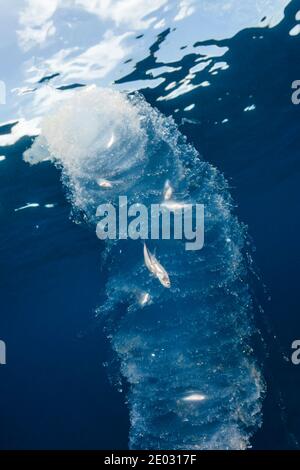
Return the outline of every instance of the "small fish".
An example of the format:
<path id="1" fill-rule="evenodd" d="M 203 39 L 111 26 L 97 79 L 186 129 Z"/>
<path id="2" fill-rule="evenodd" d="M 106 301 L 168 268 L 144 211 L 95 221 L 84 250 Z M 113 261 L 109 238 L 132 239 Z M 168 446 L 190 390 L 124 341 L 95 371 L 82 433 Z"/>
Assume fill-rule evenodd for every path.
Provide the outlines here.
<path id="1" fill-rule="evenodd" d="M 171 185 L 169 180 L 166 180 L 164 187 L 164 200 L 167 201 L 171 199 L 173 193 L 173 189 Z"/>
<path id="2" fill-rule="evenodd" d="M 150 299 L 151 298 L 149 293 L 148 292 L 143 292 L 140 296 L 139 298 L 139 302 L 141 306 L 144 306 L 149 303 Z"/>
<path id="3" fill-rule="evenodd" d="M 113 185 L 112 184 L 110 181 L 102 178 L 99 178 L 97 181 L 97 183 L 101 188 L 108 189 L 112 188 Z"/>
<path id="4" fill-rule="evenodd" d="M 34 208 L 39 207 L 39 203 L 27 203 L 27 204 L 18 208 L 14 209 L 15 212 L 23 210 L 29 208 Z"/>
<path id="5" fill-rule="evenodd" d="M 150 253 L 145 243 L 144 244 L 144 258 L 145 264 L 149 271 L 156 277 L 157 277 L 161 284 L 166 288 L 170 288 L 171 285 L 168 273 L 166 271 L 163 267 L 158 261 L 155 256 Z"/>
<path id="6" fill-rule="evenodd" d="M 114 134 L 112 134 L 110 139 L 106 147 L 108 150 L 113 145 L 115 141 L 115 137 Z"/>
<path id="7" fill-rule="evenodd" d="M 189 205 L 187 204 L 182 202 L 170 201 L 166 201 L 161 204 L 161 207 L 165 208 L 171 211 L 175 211 L 183 209 L 187 207 Z"/>
<path id="8" fill-rule="evenodd" d="M 188 402 L 200 402 L 206 399 L 206 396 L 202 394 L 197 393 L 193 393 L 189 395 L 184 397 L 182 400 Z"/>

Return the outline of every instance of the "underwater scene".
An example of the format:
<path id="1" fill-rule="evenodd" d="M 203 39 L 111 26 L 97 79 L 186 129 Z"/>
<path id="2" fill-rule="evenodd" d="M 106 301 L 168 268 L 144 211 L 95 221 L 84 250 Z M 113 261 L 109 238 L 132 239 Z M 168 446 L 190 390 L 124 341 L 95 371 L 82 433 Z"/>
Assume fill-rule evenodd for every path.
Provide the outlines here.
<path id="1" fill-rule="evenodd" d="M 299 209 L 300 165 L 298 140 L 300 132 L 300 0 L 0 0 L 0 299 L 0 450 L 82 449 L 165 450 L 298 450 L 300 438 L 300 374 Z"/>

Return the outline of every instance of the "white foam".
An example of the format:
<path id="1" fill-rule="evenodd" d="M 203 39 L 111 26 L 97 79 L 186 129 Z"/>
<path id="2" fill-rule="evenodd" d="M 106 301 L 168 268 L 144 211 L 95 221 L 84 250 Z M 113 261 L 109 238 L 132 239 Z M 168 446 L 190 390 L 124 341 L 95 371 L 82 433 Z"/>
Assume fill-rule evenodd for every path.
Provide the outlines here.
<path id="1" fill-rule="evenodd" d="M 75 210 L 79 210 L 92 225 L 97 221 L 95 214 L 100 201 L 114 200 L 122 192 L 135 200 L 138 194 L 142 201 L 152 200 L 155 194 L 161 198 L 165 180 L 171 180 L 174 193 L 191 198 L 187 189 L 197 178 L 197 200 L 206 204 L 207 222 L 209 228 L 211 253 L 191 258 L 182 253 L 182 245 L 160 246 L 160 259 L 175 279 L 170 294 L 161 292 L 159 284 L 150 277 L 139 249 L 129 244 L 121 247 L 114 243 L 107 251 L 112 262 L 105 288 L 107 300 L 99 309 L 103 318 L 109 318 L 109 324 L 119 324 L 108 333 L 113 348 L 120 360 L 122 374 L 130 385 L 129 405 L 131 422 L 130 445 L 134 448 L 151 448 L 158 442 L 164 448 L 212 449 L 238 449 L 247 447 L 250 437 L 261 421 L 261 400 L 263 389 L 254 359 L 245 352 L 244 346 L 252 329 L 250 308 L 251 300 L 246 281 L 242 285 L 235 280 L 245 278 L 242 250 L 245 232 L 231 212 L 226 183 L 215 168 L 201 160 L 193 146 L 185 144 L 172 118 L 166 118 L 148 104 L 139 96 L 127 96 L 115 91 L 90 87 L 76 92 L 73 98 L 62 103 L 41 121 L 41 134 L 24 156 L 27 162 L 36 163 L 49 158 L 59 165 Z M 177 416 L 178 420 L 171 432 L 162 433 L 161 424 L 154 424 L 156 403 L 159 407 L 161 416 Z M 212 293 L 211 286 L 225 286 L 224 303 Z M 206 341 L 215 339 L 216 335 L 221 339 L 214 354 L 209 351 Z M 178 210 L 185 202 L 168 200 L 163 203 L 170 210 Z M 107 192 L 102 190 L 96 182 L 100 178 L 113 183 Z M 182 422 L 191 422 L 191 431 L 182 432 Z M 224 323 L 229 330 L 223 343 Z M 117 307 L 122 303 L 122 321 Z M 202 303 L 194 302 L 195 291 Z M 225 346 L 230 356 L 221 355 Z M 215 425 L 213 430 L 207 426 L 208 420 Z M 221 366 L 216 368 L 216 352 Z M 115 141 L 108 147 L 113 134 Z M 156 377 L 154 382 L 149 381 L 149 377 Z M 182 183 L 180 194 L 177 188 Z M 205 417 L 201 414 L 205 407 Z M 199 430 L 196 436 L 193 429 Z"/>
<path id="2" fill-rule="evenodd" d="M 63 167 L 64 173 L 71 182 L 72 192 L 75 198 L 74 202 L 76 207 L 89 210 L 95 215 L 95 209 L 92 205 L 90 186 L 107 189 L 113 188 L 115 180 L 122 184 L 126 179 L 125 173 L 130 169 L 133 174 L 132 178 L 136 178 L 134 169 L 141 165 L 145 158 L 144 150 L 145 136 L 140 125 L 140 118 L 136 109 L 129 102 L 125 94 L 107 89 L 102 89 L 91 86 L 77 91 L 72 98 L 66 100 L 50 113 L 44 117 L 41 123 L 41 135 L 29 150 L 24 153 L 24 160 L 33 164 L 49 159 Z M 99 192 L 94 191 L 95 198 L 99 197 Z"/>

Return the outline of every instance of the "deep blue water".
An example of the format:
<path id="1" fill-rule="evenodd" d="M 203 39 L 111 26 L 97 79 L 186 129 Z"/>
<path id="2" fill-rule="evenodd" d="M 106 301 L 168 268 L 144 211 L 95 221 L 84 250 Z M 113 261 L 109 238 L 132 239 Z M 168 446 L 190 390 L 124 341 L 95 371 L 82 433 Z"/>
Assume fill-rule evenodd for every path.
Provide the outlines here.
<path id="1" fill-rule="evenodd" d="M 2 148 L 0 152 L 7 159 L 0 163 L 1 271 L 1 303 L 0 332 L 7 345 L 7 366 L 1 368 L 0 447 L 5 449 L 22 448 L 83 448 L 127 448 L 128 442 L 129 422 L 124 393 L 119 393 L 109 382 L 107 369 L 101 365 L 110 359 L 110 348 L 102 329 L 94 320 L 94 310 L 99 305 L 106 274 L 101 268 L 101 245 L 93 230 L 84 225 L 76 225 L 70 218 L 71 208 L 60 180 L 60 172 L 50 162 L 31 167 L 22 160 L 22 154 L 31 144 L 31 139 L 23 138 L 14 146 Z M 300 410 L 298 396 L 300 384 L 300 370 L 289 361 L 292 342 L 300 337 L 299 303 L 299 202 L 298 189 L 300 184 L 299 145 L 300 108 L 291 103 L 291 82 L 300 78 L 299 37 L 288 36 L 300 3 L 296 0 L 286 9 L 284 21 L 272 29 L 247 29 L 228 40 L 215 43 L 230 48 L 223 58 L 231 67 L 219 75 L 207 76 L 202 72 L 201 81 L 210 79 L 212 85 L 208 88 L 199 88 L 171 101 L 156 101 L 167 84 L 142 91 L 148 103 L 156 107 L 164 114 L 173 116 L 181 131 L 205 159 L 223 172 L 229 183 L 239 219 L 248 225 L 255 249 L 253 257 L 261 278 L 252 284 L 255 295 L 265 311 L 255 310 L 255 322 L 265 340 L 265 347 L 257 346 L 257 352 L 267 384 L 267 392 L 263 407 L 263 426 L 252 438 L 253 448 L 296 448 L 300 435 Z M 123 82 L 146 79 L 146 71 L 156 67 L 150 50 L 148 58 L 138 63 L 134 75 L 122 78 Z M 184 77 L 196 58 L 191 54 L 180 61 L 181 70 L 165 76 L 170 82 Z M 17 212 L 13 210 L 23 205 L 25 201 L 39 201 L 40 207 Z M 185 121 L 186 113 L 174 112 L 178 108 L 182 109 L 192 102 L 200 105 L 188 113 L 189 122 Z M 167 30 L 152 48 L 152 53 L 170 34 Z M 256 109 L 250 112 L 240 112 L 254 102 Z M 55 203 L 55 208 L 44 208 L 48 203 Z M 220 122 L 226 118 L 230 121 L 221 126 Z"/>

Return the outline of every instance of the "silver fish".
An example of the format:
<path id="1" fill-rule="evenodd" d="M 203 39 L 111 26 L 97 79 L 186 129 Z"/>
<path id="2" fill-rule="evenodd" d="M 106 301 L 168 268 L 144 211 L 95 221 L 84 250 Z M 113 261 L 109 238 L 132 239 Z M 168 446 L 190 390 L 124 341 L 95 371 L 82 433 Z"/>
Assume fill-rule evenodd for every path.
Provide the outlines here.
<path id="1" fill-rule="evenodd" d="M 97 181 L 97 183 L 101 188 L 108 189 L 112 188 L 113 185 L 112 184 L 110 181 L 102 178 L 99 178 Z"/>
<path id="2" fill-rule="evenodd" d="M 155 256 L 150 253 L 145 243 L 144 244 L 144 258 L 145 264 L 149 271 L 156 277 L 157 277 L 161 284 L 166 288 L 170 288 L 171 284 L 168 273 L 166 271 L 163 267 L 158 261 Z"/>
<path id="3" fill-rule="evenodd" d="M 146 305 L 150 302 L 151 298 L 149 293 L 148 292 L 143 292 L 140 296 L 139 298 L 139 302 L 141 306 L 145 306 Z"/>
<path id="4" fill-rule="evenodd" d="M 164 200 L 167 201 L 171 199 L 173 193 L 173 189 L 171 185 L 169 180 L 166 180 L 164 187 Z"/>

